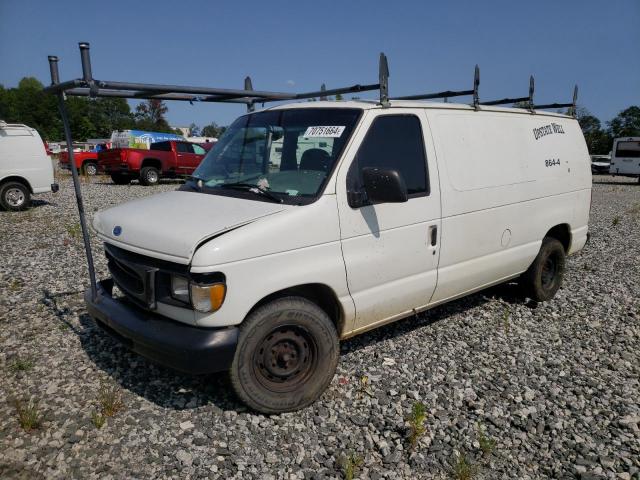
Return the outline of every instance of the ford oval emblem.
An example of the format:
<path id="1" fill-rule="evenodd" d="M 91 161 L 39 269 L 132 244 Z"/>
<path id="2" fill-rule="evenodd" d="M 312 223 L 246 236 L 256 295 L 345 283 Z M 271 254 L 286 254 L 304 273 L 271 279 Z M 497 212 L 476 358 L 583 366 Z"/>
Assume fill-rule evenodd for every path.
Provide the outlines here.
<path id="1" fill-rule="evenodd" d="M 120 236 L 122 232 L 122 230 L 121 226 L 117 225 L 113 228 L 113 235 L 116 236 Z"/>

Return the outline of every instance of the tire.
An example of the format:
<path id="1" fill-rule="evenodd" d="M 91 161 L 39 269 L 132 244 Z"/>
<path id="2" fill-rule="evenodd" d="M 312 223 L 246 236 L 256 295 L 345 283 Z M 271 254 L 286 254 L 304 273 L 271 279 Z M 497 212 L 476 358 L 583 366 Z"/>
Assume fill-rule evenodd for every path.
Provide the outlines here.
<path id="1" fill-rule="evenodd" d="M 27 209 L 30 205 L 31 201 L 29 188 L 20 182 L 10 181 L 0 186 L 0 206 L 7 211 L 19 211 Z"/>
<path id="2" fill-rule="evenodd" d="M 331 382 L 337 366 L 339 355 L 338 335 L 331 319 L 320 307 L 308 300 L 300 297 L 284 297 L 259 307 L 246 318 L 240 327 L 239 339 L 234 358 L 229 374 L 235 394 L 249 407 L 261 413 L 270 414 L 294 411 L 306 407 L 318 399 Z"/>
<path id="3" fill-rule="evenodd" d="M 142 167 L 140 174 L 140 182 L 142 185 L 149 186 L 158 185 L 160 177 L 160 173 L 158 169 L 154 167 Z"/>
<path id="4" fill-rule="evenodd" d="M 114 184 L 119 185 L 126 185 L 130 183 L 131 181 L 131 177 L 125 175 L 119 174 L 114 174 L 111 174 L 111 178 Z"/>
<path id="5" fill-rule="evenodd" d="M 557 239 L 549 237 L 544 237 L 541 248 L 535 259 L 529 268 L 520 278 L 520 283 L 527 295 L 534 300 L 540 302 L 549 300 L 554 297 L 561 285 L 565 270 L 566 258 L 564 247 Z"/>
<path id="6" fill-rule="evenodd" d="M 96 163 L 94 162 L 88 161 L 83 164 L 82 168 L 82 172 L 84 175 L 93 176 L 97 175 L 98 171 L 98 167 Z"/>

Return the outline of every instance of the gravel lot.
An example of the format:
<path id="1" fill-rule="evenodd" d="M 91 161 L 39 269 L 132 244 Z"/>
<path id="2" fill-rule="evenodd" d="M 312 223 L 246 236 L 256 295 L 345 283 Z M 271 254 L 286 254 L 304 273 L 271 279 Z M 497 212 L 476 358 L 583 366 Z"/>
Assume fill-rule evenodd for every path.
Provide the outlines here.
<path id="1" fill-rule="evenodd" d="M 504 286 L 477 294 L 345 342 L 337 375 L 319 402 L 300 412 L 269 417 L 248 412 L 230 393 L 225 374 L 200 378 L 182 376 L 131 354 L 92 324 L 81 301 L 87 276 L 70 176 L 61 174 L 61 193 L 37 197 L 35 208 L 18 214 L 0 213 L 0 478 L 342 478 L 344 458 L 352 456 L 360 478 L 462 478 L 466 467 L 475 478 L 597 478 L 640 479 L 640 187 L 632 180 L 594 177 L 591 240 L 584 251 L 570 259 L 564 286 L 553 301 L 537 305 L 523 301 L 512 286 Z M 117 186 L 100 177 L 83 184 L 88 215 L 99 209 L 178 186 L 167 182 L 157 187 Z M 414 449 L 409 448 L 407 416 L 417 400 L 426 406 L 426 431 Z M 25 433 L 18 421 L 15 399 L 26 405 L 31 397 L 44 417 L 39 428 Z M 96 414 L 108 399 L 117 411 L 98 429 Z M 93 241 L 99 277 L 106 277 L 106 265 L 99 241 Z M 101 392 L 116 392 L 100 403 Z"/>

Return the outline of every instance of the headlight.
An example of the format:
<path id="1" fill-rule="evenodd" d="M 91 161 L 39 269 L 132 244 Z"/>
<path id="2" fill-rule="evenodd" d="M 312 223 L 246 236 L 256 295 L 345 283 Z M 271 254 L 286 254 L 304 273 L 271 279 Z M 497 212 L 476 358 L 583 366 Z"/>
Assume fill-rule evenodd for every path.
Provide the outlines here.
<path id="1" fill-rule="evenodd" d="M 217 283 L 210 285 L 202 285 L 191 283 L 190 285 L 191 297 L 191 302 L 194 309 L 204 313 L 217 311 L 223 304 L 226 292 L 226 285 L 223 283 Z"/>
<path id="2" fill-rule="evenodd" d="M 190 303 L 195 310 L 205 313 L 217 311 L 222 305 L 224 301 L 226 293 L 226 287 L 225 283 L 219 282 L 208 284 L 201 284 L 192 282 L 188 278 L 175 275 L 171 275 L 171 287 L 170 292 L 172 298 L 185 303 Z"/>
<path id="3" fill-rule="evenodd" d="M 189 280 L 184 277 L 172 275 L 171 278 L 171 296 L 175 299 L 187 303 L 190 301 L 189 294 Z"/>

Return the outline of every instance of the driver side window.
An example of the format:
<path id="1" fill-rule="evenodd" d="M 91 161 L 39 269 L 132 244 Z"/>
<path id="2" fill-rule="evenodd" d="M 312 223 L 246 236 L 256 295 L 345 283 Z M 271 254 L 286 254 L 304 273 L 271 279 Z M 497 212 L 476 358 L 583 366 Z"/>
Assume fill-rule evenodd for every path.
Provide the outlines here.
<path id="1" fill-rule="evenodd" d="M 349 191 L 360 191 L 363 185 L 362 176 L 362 168 L 369 167 L 397 170 L 403 178 L 406 185 L 409 198 L 429 195 L 429 187 L 425 149 L 420 120 L 414 115 L 384 115 L 376 118 L 370 127 L 349 170 L 347 177 L 347 186 Z"/>

